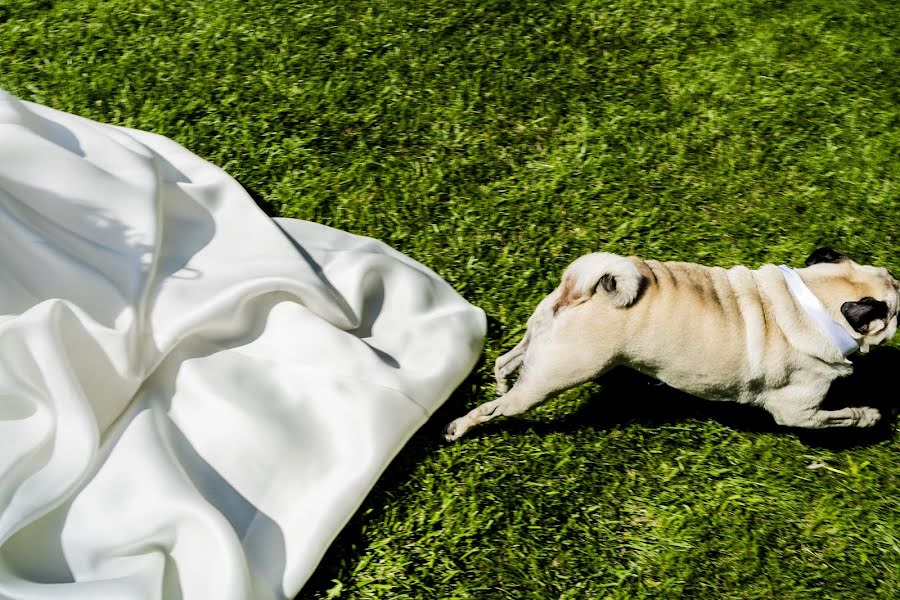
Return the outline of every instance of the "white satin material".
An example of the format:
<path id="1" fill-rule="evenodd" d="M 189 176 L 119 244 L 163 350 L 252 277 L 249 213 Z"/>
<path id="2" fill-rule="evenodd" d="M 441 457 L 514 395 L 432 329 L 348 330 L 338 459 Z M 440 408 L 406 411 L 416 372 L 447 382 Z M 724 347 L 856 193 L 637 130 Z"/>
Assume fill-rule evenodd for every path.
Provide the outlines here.
<path id="1" fill-rule="evenodd" d="M 21 101 L 0 90 L 0 597 L 16 600 L 206 600 L 292 598 L 312 572 L 327 547 L 398 450 L 473 368 L 482 347 L 485 317 L 430 270 L 381 243 L 311 223 L 267 218 L 233 179 L 166 137 L 105 125 Z"/>

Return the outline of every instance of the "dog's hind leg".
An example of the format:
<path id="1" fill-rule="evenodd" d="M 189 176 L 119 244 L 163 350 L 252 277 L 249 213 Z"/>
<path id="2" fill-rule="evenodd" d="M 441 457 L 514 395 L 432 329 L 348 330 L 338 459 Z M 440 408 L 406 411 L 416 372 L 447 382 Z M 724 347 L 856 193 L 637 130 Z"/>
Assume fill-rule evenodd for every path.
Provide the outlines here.
<path id="1" fill-rule="evenodd" d="M 464 435 L 468 430 L 497 416 L 521 413 L 545 400 L 549 395 L 527 390 L 517 383 L 510 392 L 499 398 L 482 404 L 463 416 L 456 419 L 447 425 L 444 431 L 444 437 L 446 441 L 454 441 Z"/>
<path id="2" fill-rule="evenodd" d="M 494 373 L 496 381 L 496 390 L 498 395 L 505 395 L 510 389 L 509 379 L 522 367 L 530 342 L 534 339 L 542 338 L 550 327 L 554 314 L 554 307 L 559 296 L 559 290 L 555 290 L 541 301 L 528 321 L 526 327 L 526 332 L 514 348 L 499 357 L 495 363 Z"/>
<path id="3" fill-rule="evenodd" d="M 472 427 L 501 415 L 507 416 L 519 414 L 563 391 L 600 375 L 614 365 L 617 351 L 612 340 L 592 343 L 585 348 L 583 331 L 586 315 L 581 307 L 597 293 L 602 293 L 611 307 L 624 310 L 637 300 L 643 285 L 643 277 L 632 260 L 607 253 L 594 253 L 579 258 L 567 268 L 559 286 L 541 301 L 528 322 L 525 335 L 516 347 L 498 359 L 495 365 L 498 392 L 503 394 L 500 398 L 484 403 L 448 425 L 443 434 L 448 441 L 456 440 Z M 510 390 L 507 380 L 516 370 L 520 370 L 518 380 Z"/>
<path id="4" fill-rule="evenodd" d="M 510 388 L 509 381 L 512 375 L 521 367 L 530 339 L 530 335 L 527 329 L 525 334 L 515 347 L 508 352 L 500 356 L 495 363 L 494 373 L 496 382 L 496 391 L 498 395 L 506 394 Z"/>
<path id="5" fill-rule="evenodd" d="M 613 366 L 612 356 L 585 356 L 566 344 L 554 341 L 551 335 L 545 343 L 532 341 L 525 353 L 521 374 L 512 389 L 498 399 L 484 403 L 449 424 L 444 431 L 446 441 L 454 441 L 473 427 L 499 416 L 511 416 L 525 412 L 561 392 L 598 376 Z"/>

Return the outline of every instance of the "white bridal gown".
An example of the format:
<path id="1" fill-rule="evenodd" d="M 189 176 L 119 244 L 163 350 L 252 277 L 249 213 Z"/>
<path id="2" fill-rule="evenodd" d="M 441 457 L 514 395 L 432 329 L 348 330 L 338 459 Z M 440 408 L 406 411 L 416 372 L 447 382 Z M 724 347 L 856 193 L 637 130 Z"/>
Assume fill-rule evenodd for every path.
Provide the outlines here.
<path id="1" fill-rule="evenodd" d="M 28 600 L 210 600 L 290 598 L 297 592 L 392 457 L 473 368 L 482 347 L 485 317 L 428 268 L 378 242 L 307 222 L 268 219 L 230 176 L 162 136 L 102 124 L 22 101 L 0 90 L 0 599 Z"/>

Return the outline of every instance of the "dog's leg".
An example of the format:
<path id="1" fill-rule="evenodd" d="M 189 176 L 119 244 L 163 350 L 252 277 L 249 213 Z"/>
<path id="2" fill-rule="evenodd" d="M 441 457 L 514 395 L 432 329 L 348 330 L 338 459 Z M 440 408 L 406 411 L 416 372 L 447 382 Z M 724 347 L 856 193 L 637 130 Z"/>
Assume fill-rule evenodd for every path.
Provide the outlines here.
<path id="1" fill-rule="evenodd" d="M 496 390 L 498 395 L 504 395 L 510 391 L 509 380 L 513 374 L 521 368 L 530 343 L 532 339 L 543 337 L 550 327 L 554 315 L 553 308 L 556 303 L 560 293 L 558 289 L 550 293 L 539 303 L 534 312 L 527 322 L 526 331 L 522 338 L 515 347 L 498 358 L 495 363 L 494 373 L 496 381 Z"/>
<path id="2" fill-rule="evenodd" d="M 618 351 L 614 340 L 595 340 L 585 346 L 583 328 L 586 315 L 579 309 L 597 293 L 603 293 L 612 307 L 624 309 L 635 302 L 643 285 L 643 278 L 632 260 L 607 253 L 595 253 L 577 259 L 565 271 L 560 285 L 540 302 L 528 322 L 523 340 L 513 350 L 499 358 L 495 365 L 498 392 L 504 395 L 497 399 L 483 404 L 450 423 L 445 430 L 445 438 L 449 441 L 456 440 L 470 428 L 500 415 L 509 416 L 521 413 L 560 392 L 598 376 L 613 366 Z M 519 379 L 507 393 L 509 375 L 521 368 Z"/>
<path id="3" fill-rule="evenodd" d="M 802 402 L 802 391 L 796 390 L 791 395 L 791 388 L 784 388 L 766 399 L 764 406 L 774 417 L 776 422 L 782 426 L 814 429 L 836 427 L 871 427 L 882 417 L 878 410 L 870 407 L 851 407 L 835 410 L 823 410 L 818 407 L 826 393 L 817 394 L 808 402 Z"/>
<path id="4" fill-rule="evenodd" d="M 454 441 L 467 432 L 471 428 L 488 421 L 498 416 L 509 416 L 519 414 L 541 403 L 550 397 L 552 393 L 548 390 L 521 385 L 521 378 L 508 393 L 498 399 L 484 403 L 463 416 L 452 421 L 444 430 L 444 436 L 447 441 Z"/>
<path id="5" fill-rule="evenodd" d="M 586 356 L 578 353 L 577 349 L 560 342 L 556 342 L 551 337 L 546 343 L 533 340 L 525 356 L 521 374 L 510 391 L 498 399 L 484 403 L 448 425 L 443 433 L 446 441 L 455 441 L 473 427 L 499 416 L 510 416 L 522 413 L 563 391 L 594 378 L 613 366 L 612 356 Z"/>
<path id="6" fill-rule="evenodd" d="M 876 424 L 881 418 L 880 412 L 876 409 L 869 407 L 848 407 L 843 409 L 833 410 L 823 410 L 789 411 L 785 413 L 776 414 L 775 419 L 779 424 L 790 427 L 809 428 L 814 429 L 836 427 L 870 427 Z"/>
<path id="7" fill-rule="evenodd" d="M 509 379 L 521 367 L 530 339 L 530 333 L 527 329 L 525 334 L 515 347 L 508 352 L 500 356 L 495 363 L 494 373 L 496 382 L 496 391 L 498 395 L 504 395 L 510 390 Z"/>

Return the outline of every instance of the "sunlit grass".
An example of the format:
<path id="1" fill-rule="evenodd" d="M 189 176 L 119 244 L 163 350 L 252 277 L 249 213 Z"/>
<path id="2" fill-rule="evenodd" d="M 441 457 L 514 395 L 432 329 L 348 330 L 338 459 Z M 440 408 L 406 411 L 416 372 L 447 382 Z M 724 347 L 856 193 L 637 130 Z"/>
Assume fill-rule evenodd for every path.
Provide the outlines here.
<path id="1" fill-rule="evenodd" d="M 436 420 L 413 439 L 342 534 L 301 598 L 900 598 L 900 442 L 891 434 L 860 444 L 827 444 L 773 428 L 763 415 L 723 416 L 704 405 L 664 396 L 639 379 L 591 384 L 521 419 L 502 421 L 452 446 L 438 442 L 440 422 L 490 397 L 489 364 L 514 342 L 529 313 L 574 257 L 595 249 L 717 264 L 800 263 L 810 250 L 825 243 L 900 272 L 894 237 L 900 229 L 900 15 L 895 2 L 829 1 L 402 1 L 219 0 L 178 2 L 0 0 L 0 85 L 21 97 L 84 116 L 165 134 L 234 174 L 272 214 L 309 219 L 384 240 L 437 271 L 490 316 L 485 361 Z M 897 369 L 885 374 L 885 393 L 892 389 Z"/>

